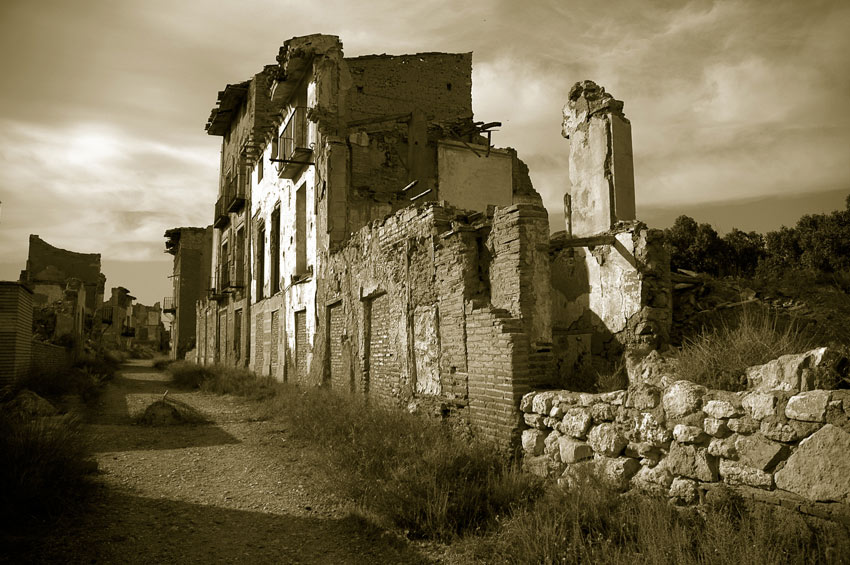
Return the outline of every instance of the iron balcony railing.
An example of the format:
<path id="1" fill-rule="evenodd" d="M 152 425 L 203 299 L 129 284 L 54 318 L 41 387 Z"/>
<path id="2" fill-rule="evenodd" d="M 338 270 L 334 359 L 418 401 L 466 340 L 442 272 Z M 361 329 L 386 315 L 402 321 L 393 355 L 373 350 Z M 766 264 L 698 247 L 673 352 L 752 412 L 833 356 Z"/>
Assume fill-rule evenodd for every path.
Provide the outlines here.
<path id="1" fill-rule="evenodd" d="M 215 228 L 224 228 L 229 222 L 229 216 L 226 207 L 226 197 L 221 195 L 216 202 L 215 207 L 214 221 L 213 224 Z"/>
<path id="2" fill-rule="evenodd" d="M 219 288 L 223 290 L 242 288 L 244 285 L 242 273 L 242 269 L 238 269 L 237 261 L 222 262 L 219 277 Z"/>
<path id="3" fill-rule="evenodd" d="M 113 324 L 113 306 L 104 306 L 101 310 L 101 323 L 106 324 Z"/>
<path id="4" fill-rule="evenodd" d="M 225 206 L 226 212 L 238 212 L 244 207 L 246 200 L 246 195 L 245 184 L 243 181 L 244 175 L 235 175 L 228 180 L 224 187 Z"/>
<path id="5" fill-rule="evenodd" d="M 163 297 L 163 304 L 162 309 L 164 313 L 176 313 L 176 308 L 175 301 L 173 296 Z"/>
<path id="6" fill-rule="evenodd" d="M 307 117 L 307 107 L 296 107 L 291 113 L 287 122 L 280 136 L 279 142 L 278 169 L 280 177 L 293 179 L 304 166 L 311 164 L 312 150 L 309 137 L 309 123 Z"/>

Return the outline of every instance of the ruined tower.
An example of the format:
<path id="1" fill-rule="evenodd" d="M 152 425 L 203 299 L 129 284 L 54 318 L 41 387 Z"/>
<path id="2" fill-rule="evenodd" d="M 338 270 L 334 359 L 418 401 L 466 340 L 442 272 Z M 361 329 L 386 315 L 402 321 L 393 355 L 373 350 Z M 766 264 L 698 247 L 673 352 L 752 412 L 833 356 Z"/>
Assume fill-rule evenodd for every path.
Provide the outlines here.
<path id="1" fill-rule="evenodd" d="M 617 222 L 635 220 L 635 200 L 631 129 L 630 123 L 623 113 L 623 102 L 617 100 L 594 82 L 586 80 L 575 84 L 570 90 L 568 101 L 563 110 L 563 136 L 570 140 L 569 170 L 572 187 L 570 192 L 565 197 L 565 215 L 568 235 L 575 237 L 588 237 L 610 230 Z"/>

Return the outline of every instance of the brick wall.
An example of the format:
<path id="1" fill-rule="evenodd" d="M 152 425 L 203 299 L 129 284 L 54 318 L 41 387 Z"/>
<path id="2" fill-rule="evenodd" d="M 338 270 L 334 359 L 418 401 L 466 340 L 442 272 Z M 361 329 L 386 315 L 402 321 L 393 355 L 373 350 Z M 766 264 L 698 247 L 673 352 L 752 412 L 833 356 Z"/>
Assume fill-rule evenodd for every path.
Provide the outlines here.
<path id="1" fill-rule="evenodd" d="M 28 373 L 31 361 L 32 337 L 32 293 L 20 283 L 7 281 L 0 281 L 0 387 L 11 384 Z"/>
<path id="2" fill-rule="evenodd" d="M 369 309 L 368 354 L 368 388 L 370 397 L 374 398 L 380 403 L 391 406 L 400 394 L 399 387 L 402 385 L 398 357 L 397 345 L 392 338 L 391 331 L 391 324 L 394 317 L 391 308 L 391 299 L 386 293 L 371 300 Z"/>
<path id="3" fill-rule="evenodd" d="M 472 84 L 471 53 L 455 54 L 424 53 L 420 54 L 396 56 L 376 55 L 345 59 L 353 82 L 353 87 L 346 96 L 351 120 L 370 118 L 383 114 L 394 114 L 410 112 L 413 106 L 420 108 L 430 121 L 453 120 L 461 116 L 472 117 L 471 90 Z"/>
<path id="4" fill-rule="evenodd" d="M 271 311 L 270 326 L 271 324 L 270 333 L 270 370 L 272 375 L 276 375 L 278 371 L 279 367 L 280 330 L 280 325 L 279 321 L 280 311 L 278 310 Z"/>
<path id="5" fill-rule="evenodd" d="M 306 383 L 307 379 L 309 343 L 308 342 L 306 311 L 302 310 L 294 313 L 295 328 L 295 365 L 296 371 L 295 380 L 299 383 Z"/>
<path id="6" fill-rule="evenodd" d="M 331 387 L 336 390 L 348 392 L 351 388 L 350 373 L 345 369 L 343 354 L 345 330 L 345 324 L 343 308 L 341 302 L 328 307 L 328 315 L 327 315 L 329 327 L 328 352 L 330 379 Z"/>
<path id="7" fill-rule="evenodd" d="M 52 374 L 57 373 L 61 373 L 70 369 L 73 359 L 73 351 L 67 348 L 51 344 L 41 342 L 33 341 L 31 349 L 31 366 L 33 370 Z"/>

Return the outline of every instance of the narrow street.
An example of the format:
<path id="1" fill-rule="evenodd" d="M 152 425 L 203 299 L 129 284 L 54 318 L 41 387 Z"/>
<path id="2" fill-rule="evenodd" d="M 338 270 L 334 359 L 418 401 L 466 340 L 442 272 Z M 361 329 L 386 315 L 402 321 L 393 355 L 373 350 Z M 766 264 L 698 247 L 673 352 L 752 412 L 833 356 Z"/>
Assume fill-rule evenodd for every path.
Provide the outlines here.
<path id="1" fill-rule="evenodd" d="M 150 367 L 150 361 L 131 361 L 107 387 L 97 406 L 86 417 L 85 432 L 94 445 L 98 464 L 97 485 L 87 505 L 71 511 L 39 538 L 20 541 L 11 562 L 54 563 L 324 563 L 424 563 L 429 561 L 405 541 L 381 531 L 342 509 L 342 503 L 328 494 L 323 476 L 311 465 L 309 452 L 294 442 L 280 423 L 257 419 L 253 405 L 241 399 L 174 389 L 165 374 Z M 168 389 L 168 397 L 178 399 L 200 413 L 208 423 L 153 427 L 136 424 L 133 419 Z"/>

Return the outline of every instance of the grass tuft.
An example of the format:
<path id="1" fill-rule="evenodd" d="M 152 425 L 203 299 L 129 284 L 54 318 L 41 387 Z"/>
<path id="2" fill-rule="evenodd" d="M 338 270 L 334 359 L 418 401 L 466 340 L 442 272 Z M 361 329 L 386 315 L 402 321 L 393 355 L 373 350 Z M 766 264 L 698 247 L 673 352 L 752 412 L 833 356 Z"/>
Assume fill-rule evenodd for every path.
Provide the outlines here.
<path id="1" fill-rule="evenodd" d="M 679 378 L 689 380 L 713 389 L 736 391 L 747 390 L 745 371 L 747 367 L 763 364 L 786 354 L 802 353 L 813 347 L 811 340 L 792 322 L 784 322 L 776 315 L 760 309 L 744 308 L 737 319 L 729 322 L 724 321 L 719 327 L 705 330 L 694 339 L 686 339 L 677 356 Z"/>
<path id="2" fill-rule="evenodd" d="M 759 505 L 749 508 L 734 504 L 697 510 L 693 508 L 675 508 L 665 501 L 635 494 L 619 495 L 596 481 L 587 480 L 572 489 L 553 486 L 539 500 L 517 512 L 505 522 L 499 531 L 487 536 L 466 539 L 460 545 L 461 556 L 469 563 L 499 563 L 512 564 L 535 563 L 689 564 L 708 563 L 723 565 L 790 563 L 840 563 L 850 549 L 845 530 L 838 525 L 808 521 L 798 514 L 785 508 Z"/>
<path id="3" fill-rule="evenodd" d="M 81 438 L 78 420 L 72 416 L 59 416 L 31 418 L 19 413 L 11 412 L 4 406 L 0 408 L 0 451 L 3 455 L 4 462 L 0 467 L 0 519 L 4 524 L 11 525 L 34 518 L 50 517 L 56 515 L 83 492 L 88 484 L 86 477 L 95 467 Z"/>

